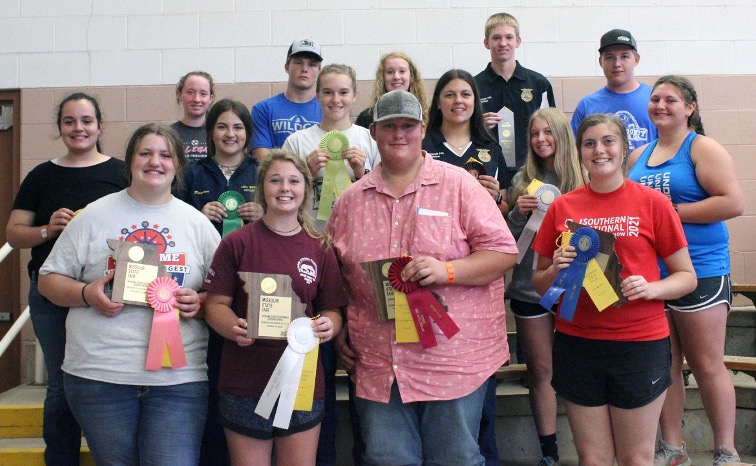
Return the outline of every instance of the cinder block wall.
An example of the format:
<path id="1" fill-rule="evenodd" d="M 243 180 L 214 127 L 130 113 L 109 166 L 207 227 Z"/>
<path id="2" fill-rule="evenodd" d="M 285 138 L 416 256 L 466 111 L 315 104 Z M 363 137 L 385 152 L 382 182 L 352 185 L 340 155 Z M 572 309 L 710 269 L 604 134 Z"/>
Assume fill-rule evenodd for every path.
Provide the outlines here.
<path id="1" fill-rule="evenodd" d="M 75 90 L 81 90 L 95 96 L 100 102 L 104 120 L 104 132 L 102 139 L 105 153 L 123 159 L 126 141 L 133 130 L 144 123 L 155 121 L 173 122 L 180 117 L 180 109 L 175 100 L 175 89 L 173 85 L 153 86 L 135 86 L 22 89 L 21 179 L 38 163 L 63 155 L 64 147 L 56 137 L 55 112 L 58 102 Z M 756 75 L 732 75 L 728 76 L 690 76 L 699 93 L 702 116 L 707 133 L 725 146 L 735 160 L 746 197 L 746 209 L 744 215 L 728 222 L 731 239 L 730 243 L 733 281 L 737 283 L 756 283 L 756 243 L 751 235 L 756 229 L 756 93 L 742 91 L 756 89 Z M 556 106 L 570 116 L 580 98 L 604 84 L 604 78 L 582 77 L 549 78 L 555 90 Z M 254 103 L 282 91 L 285 83 L 217 84 L 216 98 L 234 98 L 250 106 Z M 370 104 L 372 81 L 359 81 L 358 100 L 352 109 L 353 117 Z M 26 306 L 28 281 L 25 271 L 29 250 L 22 252 L 22 286 L 21 295 L 22 308 Z M 426 84 L 429 94 L 433 91 L 435 80 L 427 80 Z M 652 84 L 657 77 L 641 77 L 642 81 Z M 741 299 L 736 302 L 745 305 L 750 303 Z M 25 336 L 33 338 L 30 330 Z"/>
<path id="2" fill-rule="evenodd" d="M 756 28 L 752 27 L 756 6 L 752 0 L 617 0 L 610 2 L 557 0 L 498 2 L 490 0 L 300 0 L 274 2 L 263 0 L 0 0 L 0 88 L 22 88 L 22 153 L 21 178 L 40 162 L 63 154 L 62 144 L 55 140 L 54 105 L 75 89 L 91 93 L 101 101 L 105 118 L 104 151 L 121 158 L 126 138 L 139 124 L 150 121 L 175 121 L 180 113 L 173 97 L 173 85 L 187 70 L 200 68 L 211 72 L 218 83 L 217 98 L 234 97 L 249 105 L 282 90 L 284 53 L 294 38 L 309 36 L 321 42 L 326 63 L 348 63 L 356 69 L 361 93 L 354 112 L 366 108 L 379 55 L 399 49 L 413 58 L 426 79 L 435 79 L 452 67 L 476 72 L 485 66 L 489 55 L 482 45 L 485 18 L 502 10 L 519 18 L 523 42 L 516 55 L 521 64 L 549 76 L 557 94 L 557 106 L 569 115 L 580 97 L 604 84 L 596 53 L 599 37 L 610 28 L 626 28 L 636 36 L 642 58 L 637 72 L 651 77 L 674 72 L 692 76 L 699 91 L 707 132 L 725 145 L 736 160 L 747 199 L 745 216 L 729 222 L 734 280 L 756 283 L 755 242 L 749 240 L 749 232 L 756 231 L 754 194 L 756 131 Z M 22 270 L 21 302 L 26 305 L 27 274 Z M 30 325 L 23 334 L 24 340 L 34 340 Z M 29 260 L 27 250 L 22 253 L 22 266 Z"/>

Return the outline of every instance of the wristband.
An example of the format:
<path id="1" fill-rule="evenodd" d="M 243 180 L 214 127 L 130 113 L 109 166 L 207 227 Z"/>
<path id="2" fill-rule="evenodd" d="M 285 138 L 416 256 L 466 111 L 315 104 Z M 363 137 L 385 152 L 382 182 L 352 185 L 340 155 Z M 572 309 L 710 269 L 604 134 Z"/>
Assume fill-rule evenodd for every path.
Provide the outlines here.
<path id="1" fill-rule="evenodd" d="M 84 292 L 88 284 L 85 284 L 83 288 L 82 286 L 81 292 L 81 296 L 82 300 L 85 304 L 87 307 L 91 307 L 91 306 L 87 301 L 85 297 Z"/>
<path id="2" fill-rule="evenodd" d="M 200 310 L 204 308 L 205 300 L 206 299 L 202 296 L 198 294 L 198 297 L 200 305 Z"/>
<path id="3" fill-rule="evenodd" d="M 454 283 L 455 277 L 455 272 L 453 264 L 449 261 L 450 262 L 445 262 L 445 264 L 447 271 L 447 284 L 451 284 Z"/>
<path id="4" fill-rule="evenodd" d="M 499 192 L 497 197 L 496 200 L 496 204 L 500 206 L 503 200 L 503 196 L 501 192 Z"/>
<path id="5" fill-rule="evenodd" d="M 41 236 L 44 240 L 47 240 L 49 238 L 48 227 L 49 229 L 49 224 L 45 225 L 43 225 L 40 232 Z"/>

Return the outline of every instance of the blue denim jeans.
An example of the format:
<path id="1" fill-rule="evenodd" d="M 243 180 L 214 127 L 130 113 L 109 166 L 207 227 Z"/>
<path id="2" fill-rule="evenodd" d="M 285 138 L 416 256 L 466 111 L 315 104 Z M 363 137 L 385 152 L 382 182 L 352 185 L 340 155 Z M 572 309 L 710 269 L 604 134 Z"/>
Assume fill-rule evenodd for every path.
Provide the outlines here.
<path id="1" fill-rule="evenodd" d="M 208 382 L 197 382 L 166 386 L 136 386 L 106 383 L 65 374 L 65 392 L 72 410 L 82 427 L 93 457 L 97 464 L 110 465 L 196 465 L 199 460 L 200 445 L 206 418 L 208 394 Z"/>
<path id="2" fill-rule="evenodd" d="M 62 364 L 64 359 L 66 338 L 65 324 L 69 308 L 59 307 L 40 295 L 37 288 L 37 272 L 32 275 L 28 298 L 31 319 L 35 333 L 42 349 L 48 373 L 48 386 L 44 403 L 43 426 L 43 435 L 46 445 L 44 457 L 46 464 L 67 466 L 79 464 L 81 441 L 81 429 L 70 409 L 64 393 Z"/>
<path id="3" fill-rule="evenodd" d="M 496 389 L 497 385 L 496 376 L 492 375 L 484 385 L 487 386 L 483 407 L 478 440 L 480 452 L 485 458 L 486 466 L 500 466 L 501 463 L 497 446 L 495 425 L 496 427 Z"/>
<path id="4" fill-rule="evenodd" d="M 396 381 L 393 383 L 388 404 L 357 398 L 356 404 L 366 449 L 363 458 L 363 465 L 483 466 L 485 462 L 478 445 L 478 436 L 484 397 L 487 389 L 486 383 L 468 395 L 454 400 L 402 403 Z"/>

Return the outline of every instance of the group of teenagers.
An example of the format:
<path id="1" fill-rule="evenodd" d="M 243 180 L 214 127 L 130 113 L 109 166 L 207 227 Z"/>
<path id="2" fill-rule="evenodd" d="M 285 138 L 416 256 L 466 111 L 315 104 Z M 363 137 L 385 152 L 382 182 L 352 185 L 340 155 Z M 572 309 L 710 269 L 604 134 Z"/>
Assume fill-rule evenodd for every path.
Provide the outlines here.
<path id="1" fill-rule="evenodd" d="M 357 81 L 353 68 L 338 64 L 322 66 L 321 48 L 313 39 L 297 39 L 286 52 L 287 91 L 248 108 L 232 99 L 215 100 L 214 79 L 204 71 L 191 72 L 180 79 L 175 92 L 184 117 L 172 125 L 146 124 L 131 134 L 123 160 L 105 155 L 99 143 L 104 124 L 97 100 L 80 92 L 66 97 L 58 107 L 57 124 L 66 154 L 35 167 L 22 182 L 7 227 L 8 240 L 15 248 L 31 248 L 29 301 L 34 329 L 44 353 L 49 381 L 43 414 L 46 464 L 77 464 L 82 430 L 97 464 L 335 464 L 335 373 L 338 363 L 348 372 L 355 465 L 500 465 L 496 444 L 495 371 L 509 360 L 504 299 L 509 299 L 528 370 L 531 407 L 541 449 L 539 465 L 558 465 L 557 395 L 562 398 L 581 465 L 690 465 L 682 431 L 685 391 L 682 372 L 683 355 L 697 382 L 715 441 L 714 466 L 739 460 L 734 446 L 735 392 L 723 362 L 726 320 L 731 300 L 726 220 L 742 214 L 744 201 L 732 158 L 722 146 L 703 133 L 696 90 L 684 76 L 665 76 L 649 87 L 633 77 L 640 56 L 631 33 L 614 29 L 602 37 L 598 57 L 608 85 L 581 100 L 571 122 L 556 108 L 549 80 L 515 61 L 521 33 L 516 18 L 502 12 L 487 19 L 484 42 L 492 61 L 477 77 L 457 68 L 441 75 L 429 102 L 420 72 L 409 56 L 395 51 L 380 58 L 371 105 L 351 121 Z M 240 272 L 288 275 L 321 343 L 312 410 L 294 412 L 287 430 L 254 412 L 287 342 L 247 337 L 248 294 Z M 108 239 L 155 244 L 180 286 L 175 295 L 187 365 L 180 368 L 144 369 L 153 315 L 143 307 L 111 301 L 114 264 Z M 557 278 L 581 259 L 575 247 L 562 240 L 570 222 L 612 232 L 621 272 L 621 304 L 600 310 L 582 289 L 572 318 L 563 318 L 559 304 L 546 309 L 540 302 Z M 439 298 L 460 331 L 449 338 L 434 324 L 435 347 L 399 342 L 394 322 L 378 320 L 376 291 L 363 264 L 410 255 L 398 279 L 428 289 Z M 327 220 L 317 220 L 325 170 L 332 155 L 322 141 L 339 130 L 350 142 L 340 154 L 353 185 L 339 195 Z M 530 185 L 537 180 L 560 190 L 519 260 L 517 243 L 540 204 Z M 514 152 L 505 157 L 497 137 L 502 106 L 514 113 Z M 234 214 L 219 199 L 227 191 L 237 191 L 244 199 Z M 236 215 L 245 225 L 231 232 L 223 229 Z"/>

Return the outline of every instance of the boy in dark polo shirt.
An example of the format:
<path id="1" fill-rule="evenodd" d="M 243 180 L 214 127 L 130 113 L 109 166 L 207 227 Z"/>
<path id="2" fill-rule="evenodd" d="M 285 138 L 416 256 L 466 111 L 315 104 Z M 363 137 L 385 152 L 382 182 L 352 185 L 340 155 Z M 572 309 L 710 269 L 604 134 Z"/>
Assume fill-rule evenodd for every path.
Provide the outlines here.
<path id="1" fill-rule="evenodd" d="M 523 67 L 515 58 L 515 53 L 521 42 L 519 23 L 512 15 L 505 13 L 497 13 L 488 18 L 485 27 L 484 45 L 490 52 L 491 60 L 485 70 L 478 74 L 475 78 L 484 112 L 484 120 L 489 128 L 495 128 L 502 117 L 498 113 L 504 106 L 513 112 L 514 124 L 514 153 L 504 154 L 511 177 L 524 163 L 527 151 L 527 129 L 529 118 L 537 109 L 548 106 L 555 107 L 555 103 L 552 86 L 546 78 L 541 74 Z"/>

